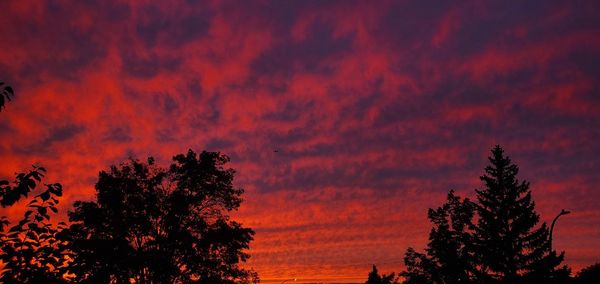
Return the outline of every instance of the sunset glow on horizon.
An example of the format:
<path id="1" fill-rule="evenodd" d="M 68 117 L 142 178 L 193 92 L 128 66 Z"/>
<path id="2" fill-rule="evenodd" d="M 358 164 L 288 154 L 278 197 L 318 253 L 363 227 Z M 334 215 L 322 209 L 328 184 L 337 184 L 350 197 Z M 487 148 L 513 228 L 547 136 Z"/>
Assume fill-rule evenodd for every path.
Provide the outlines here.
<path id="1" fill-rule="evenodd" d="M 430 228 L 426 209 L 439 206 L 452 188 L 461 196 L 473 198 L 492 147 L 499 144 L 520 168 L 519 178 L 530 181 L 537 212 L 547 224 L 564 208 L 573 212 L 557 222 L 552 245 L 559 251 L 566 251 L 565 262 L 575 272 L 600 260 L 600 43 L 600 1 L 584 1 L 318 1 L 115 1 L 2 1 L 0 79 L 15 88 L 15 97 L 0 113 L 0 177 L 12 179 L 15 172 L 27 170 L 34 163 L 48 169 L 47 182 L 61 182 L 65 188 L 59 211 L 63 219 L 75 200 L 91 200 L 99 172 L 130 157 L 153 157 L 165 167 L 174 155 L 188 151 L 218 151 L 231 157 L 230 167 L 236 170 L 234 184 L 245 189 L 243 205 L 232 217 L 256 232 L 246 267 L 254 269 L 265 283 L 280 283 L 290 278 L 301 281 L 364 282 L 374 263 L 384 273 L 402 271 L 404 253 L 409 246 L 421 251 L 426 244 Z M 14 216 L 21 213 L 19 208 L 4 208 L 1 215 Z"/>

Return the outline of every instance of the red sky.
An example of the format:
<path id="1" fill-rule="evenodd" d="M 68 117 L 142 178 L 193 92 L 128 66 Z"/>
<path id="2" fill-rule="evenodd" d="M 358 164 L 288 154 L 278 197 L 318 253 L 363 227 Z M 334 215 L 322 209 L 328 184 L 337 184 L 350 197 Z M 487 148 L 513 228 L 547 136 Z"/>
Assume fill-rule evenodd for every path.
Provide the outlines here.
<path id="1" fill-rule="evenodd" d="M 232 157 L 231 166 L 237 169 L 236 184 L 246 189 L 245 202 L 235 217 L 256 231 L 249 266 L 257 270 L 262 278 L 364 278 L 374 263 L 384 272 L 401 270 L 403 253 L 409 245 L 422 250 L 428 236 L 427 208 L 440 205 L 449 189 L 455 189 L 462 195 L 472 197 L 492 146 L 500 143 L 521 169 L 520 177 L 531 181 L 538 212 L 547 223 L 564 207 L 574 212 L 560 220 L 554 233 L 554 247 L 566 251 L 566 263 L 576 270 L 600 260 L 600 16 L 600 1 L 429 1 L 172 1 L 48 1 L 1 1 L 0 79 L 11 84 L 18 94 L 0 115 L 0 176 L 8 177 L 36 162 L 50 170 L 47 180 L 65 185 L 62 213 L 76 200 L 92 198 L 97 172 L 130 156 L 143 158 L 152 155 L 165 164 L 174 155 L 190 149 L 220 151 Z"/>

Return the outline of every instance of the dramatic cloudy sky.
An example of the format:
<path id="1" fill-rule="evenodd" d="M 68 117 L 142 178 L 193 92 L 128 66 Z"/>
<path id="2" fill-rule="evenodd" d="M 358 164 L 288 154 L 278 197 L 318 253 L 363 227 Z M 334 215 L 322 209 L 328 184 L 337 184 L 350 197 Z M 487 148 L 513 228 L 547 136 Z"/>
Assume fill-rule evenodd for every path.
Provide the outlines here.
<path id="1" fill-rule="evenodd" d="M 402 270 L 402 256 L 408 245 L 422 249 L 428 235 L 427 208 L 439 205 L 450 188 L 472 198 L 491 146 L 501 144 L 521 169 L 520 177 L 531 181 L 538 212 L 549 222 L 562 207 L 574 211 L 560 221 L 555 231 L 555 248 L 566 251 L 566 262 L 577 270 L 600 259 L 600 1 L 418 1 L 171 1 L 0 1 L 0 37 L 0 79 L 11 84 L 18 94 L 0 115 L 0 176 L 8 177 L 36 162 L 49 169 L 48 181 L 62 181 L 66 192 L 62 212 L 75 200 L 92 198 L 98 171 L 132 156 L 141 158 L 152 155 L 163 163 L 187 149 L 220 151 L 232 157 L 231 166 L 237 169 L 236 184 L 246 189 L 244 204 L 235 217 L 257 231 L 248 266 L 257 270 L 263 279 L 286 278 L 364 278 L 374 262 L 385 272 Z"/>

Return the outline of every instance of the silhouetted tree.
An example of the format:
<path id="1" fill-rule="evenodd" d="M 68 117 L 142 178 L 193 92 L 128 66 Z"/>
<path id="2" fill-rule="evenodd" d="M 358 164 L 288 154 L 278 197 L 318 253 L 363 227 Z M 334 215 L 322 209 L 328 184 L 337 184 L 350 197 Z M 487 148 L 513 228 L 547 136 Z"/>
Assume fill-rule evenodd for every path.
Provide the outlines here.
<path id="1" fill-rule="evenodd" d="M 57 213 L 58 197 L 62 196 L 62 186 L 57 183 L 54 184 L 45 184 L 46 189 L 37 195 L 29 202 L 23 218 L 15 225 L 5 230 L 10 223 L 6 217 L 1 217 L 0 224 L 0 260 L 5 264 L 0 275 L 0 282 L 5 283 L 61 283 L 65 281 L 63 274 L 68 270 L 69 256 L 68 243 L 61 239 L 60 234 L 67 225 L 61 222 L 56 228 L 50 221 L 50 212 Z M 5 180 L 0 180 L 0 203 L 2 207 L 10 206 L 33 191 L 44 176 L 45 168 L 35 167 L 30 172 L 17 174 L 16 179 L 12 184 Z"/>
<path id="2" fill-rule="evenodd" d="M 591 265 L 583 269 L 578 273 L 574 279 L 574 283 L 579 284 L 595 284 L 600 283 L 600 263 L 596 263 L 596 264 Z"/>
<path id="3" fill-rule="evenodd" d="M 75 202 L 75 211 L 69 213 L 70 220 L 74 222 L 70 229 L 71 239 L 75 252 L 73 271 L 81 282 L 106 283 L 112 282 L 125 283 L 132 279 L 139 283 L 246 283 L 257 277 L 255 273 L 238 267 L 250 256 L 243 251 L 248 248 L 254 232 L 229 218 L 227 213 L 239 207 L 243 190 L 232 185 L 235 170 L 222 167 L 230 160 L 227 156 L 212 152 L 202 152 L 199 156 L 191 150 L 185 155 L 177 155 L 168 169 L 157 167 L 151 157 L 147 163 L 132 160 L 119 166 L 112 166 L 108 172 L 101 171 L 96 185 L 97 199 L 91 202 Z"/>
<path id="4" fill-rule="evenodd" d="M 412 247 L 409 247 L 406 252 L 404 258 L 404 262 L 406 267 L 406 271 L 401 272 L 400 275 L 406 279 L 402 282 L 405 284 L 425 284 L 434 283 L 433 275 L 435 274 L 434 267 L 433 263 L 431 261 L 425 254 L 416 252 Z"/>
<path id="5" fill-rule="evenodd" d="M 69 255 L 68 243 L 62 240 L 61 233 L 66 226 L 62 221 L 56 226 L 50 222 L 50 214 L 59 212 L 56 207 L 59 202 L 58 198 L 62 195 L 62 186 L 57 183 L 44 185 L 46 189 L 34 197 L 29 203 L 22 219 L 15 225 L 8 227 L 11 223 L 6 216 L 0 217 L 0 259 L 2 266 L 0 273 L 0 283 L 61 283 L 65 281 L 64 274 L 68 271 Z M 15 179 L 12 183 L 7 180 L 0 180 L 0 206 L 4 208 L 13 205 L 23 198 L 27 198 L 30 193 L 35 191 L 47 171 L 41 167 L 33 166 L 33 169 L 26 173 L 17 173 Z M 13 88 L 0 81 L 0 112 L 5 106 L 6 100 L 10 101 L 14 93 Z"/>
<path id="6" fill-rule="evenodd" d="M 517 180 L 518 169 L 505 154 L 499 145 L 492 150 L 492 155 L 489 159 L 490 165 L 485 168 L 485 174 L 480 178 L 484 183 L 484 188 L 476 191 L 477 199 L 474 203 L 466 199 L 462 201 L 451 190 L 445 204 L 435 210 L 429 209 L 428 216 L 433 225 L 425 254 L 417 252 L 410 247 L 405 254 L 406 271 L 401 274 L 406 279 L 405 283 L 567 283 L 570 271 L 566 266 L 557 269 L 564 257 L 564 253 L 558 254 L 551 249 L 548 228 L 545 223 L 536 228 L 540 217 L 535 211 L 528 182 Z"/>
<path id="7" fill-rule="evenodd" d="M 390 275 L 379 275 L 378 271 L 375 265 L 373 265 L 373 270 L 369 273 L 368 278 L 368 280 L 364 283 L 367 284 L 395 284 L 399 283 L 398 281 L 398 277 L 395 276 L 395 273 L 391 273 Z"/>
<path id="8" fill-rule="evenodd" d="M 46 171 L 45 169 L 41 167 L 33 166 L 33 169 L 26 173 L 20 173 L 16 174 L 16 179 L 11 187 L 9 180 L 0 180 L 0 206 L 3 207 L 11 206 L 22 198 L 27 197 L 30 192 L 36 188 L 37 184 L 41 179 Z"/>
<path id="9" fill-rule="evenodd" d="M 416 252 L 413 248 L 409 248 L 406 253 L 404 259 L 407 270 L 401 274 L 405 279 L 405 283 L 472 283 L 477 269 L 473 261 L 472 240 L 472 221 L 474 214 L 474 205 L 467 199 L 463 200 L 450 191 L 447 197 L 447 202 L 437 209 L 429 209 L 428 217 L 433 226 L 429 236 L 429 242 L 426 249 L 426 254 Z"/>
<path id="10" fill-rule="evenodd" d="M 8 85 L 3 82 L 0 82 L 0 112 L 5 107 L 5 103 L 7 99 L 9 101 L 11 100 L 11 96 L 14 96 L 14 92 L 11 86 Z"/>
<path id="11" fill-rule="evenodd" d="M 478 219 L 475 229 L 475 248 L 476 254 L 479 258 L 481 270 L 492 278 L 503 283 L 547 283 L 569 274 L 568 270 L 564 267 L 557 270 L 564 257 L 564 252 L 558 255 L 550 247 L 548 227 L 545 222 L 540 226 L 536 228 L 539 221 L 539 215 L 535 212 L 528 181 L 518 181 L 517 176 L 519 170 L 517 165 L 513 164 L 500 146 L 496 146 L 492 151 L 492 155 L 489 159 L 490 165 L 485 168 L 485 174 L 479 178 L 484 182 L 484 189 L 476 189 Z"/>

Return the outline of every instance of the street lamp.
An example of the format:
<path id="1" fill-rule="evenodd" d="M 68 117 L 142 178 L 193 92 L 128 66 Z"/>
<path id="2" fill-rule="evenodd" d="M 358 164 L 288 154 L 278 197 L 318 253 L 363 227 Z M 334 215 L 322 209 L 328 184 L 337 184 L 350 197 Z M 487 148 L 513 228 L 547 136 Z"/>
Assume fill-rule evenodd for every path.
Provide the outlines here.
<path id="1" fill-rule="evenodd" d="M 552 236 L 554 227 L 556 222 L 560 216 L 569 214 L 572 212 L 562 209 L 560 213 L 555 217 L 551 225 L 549 240 L 550 242 L 550 250 L 552 250 Z"/>

